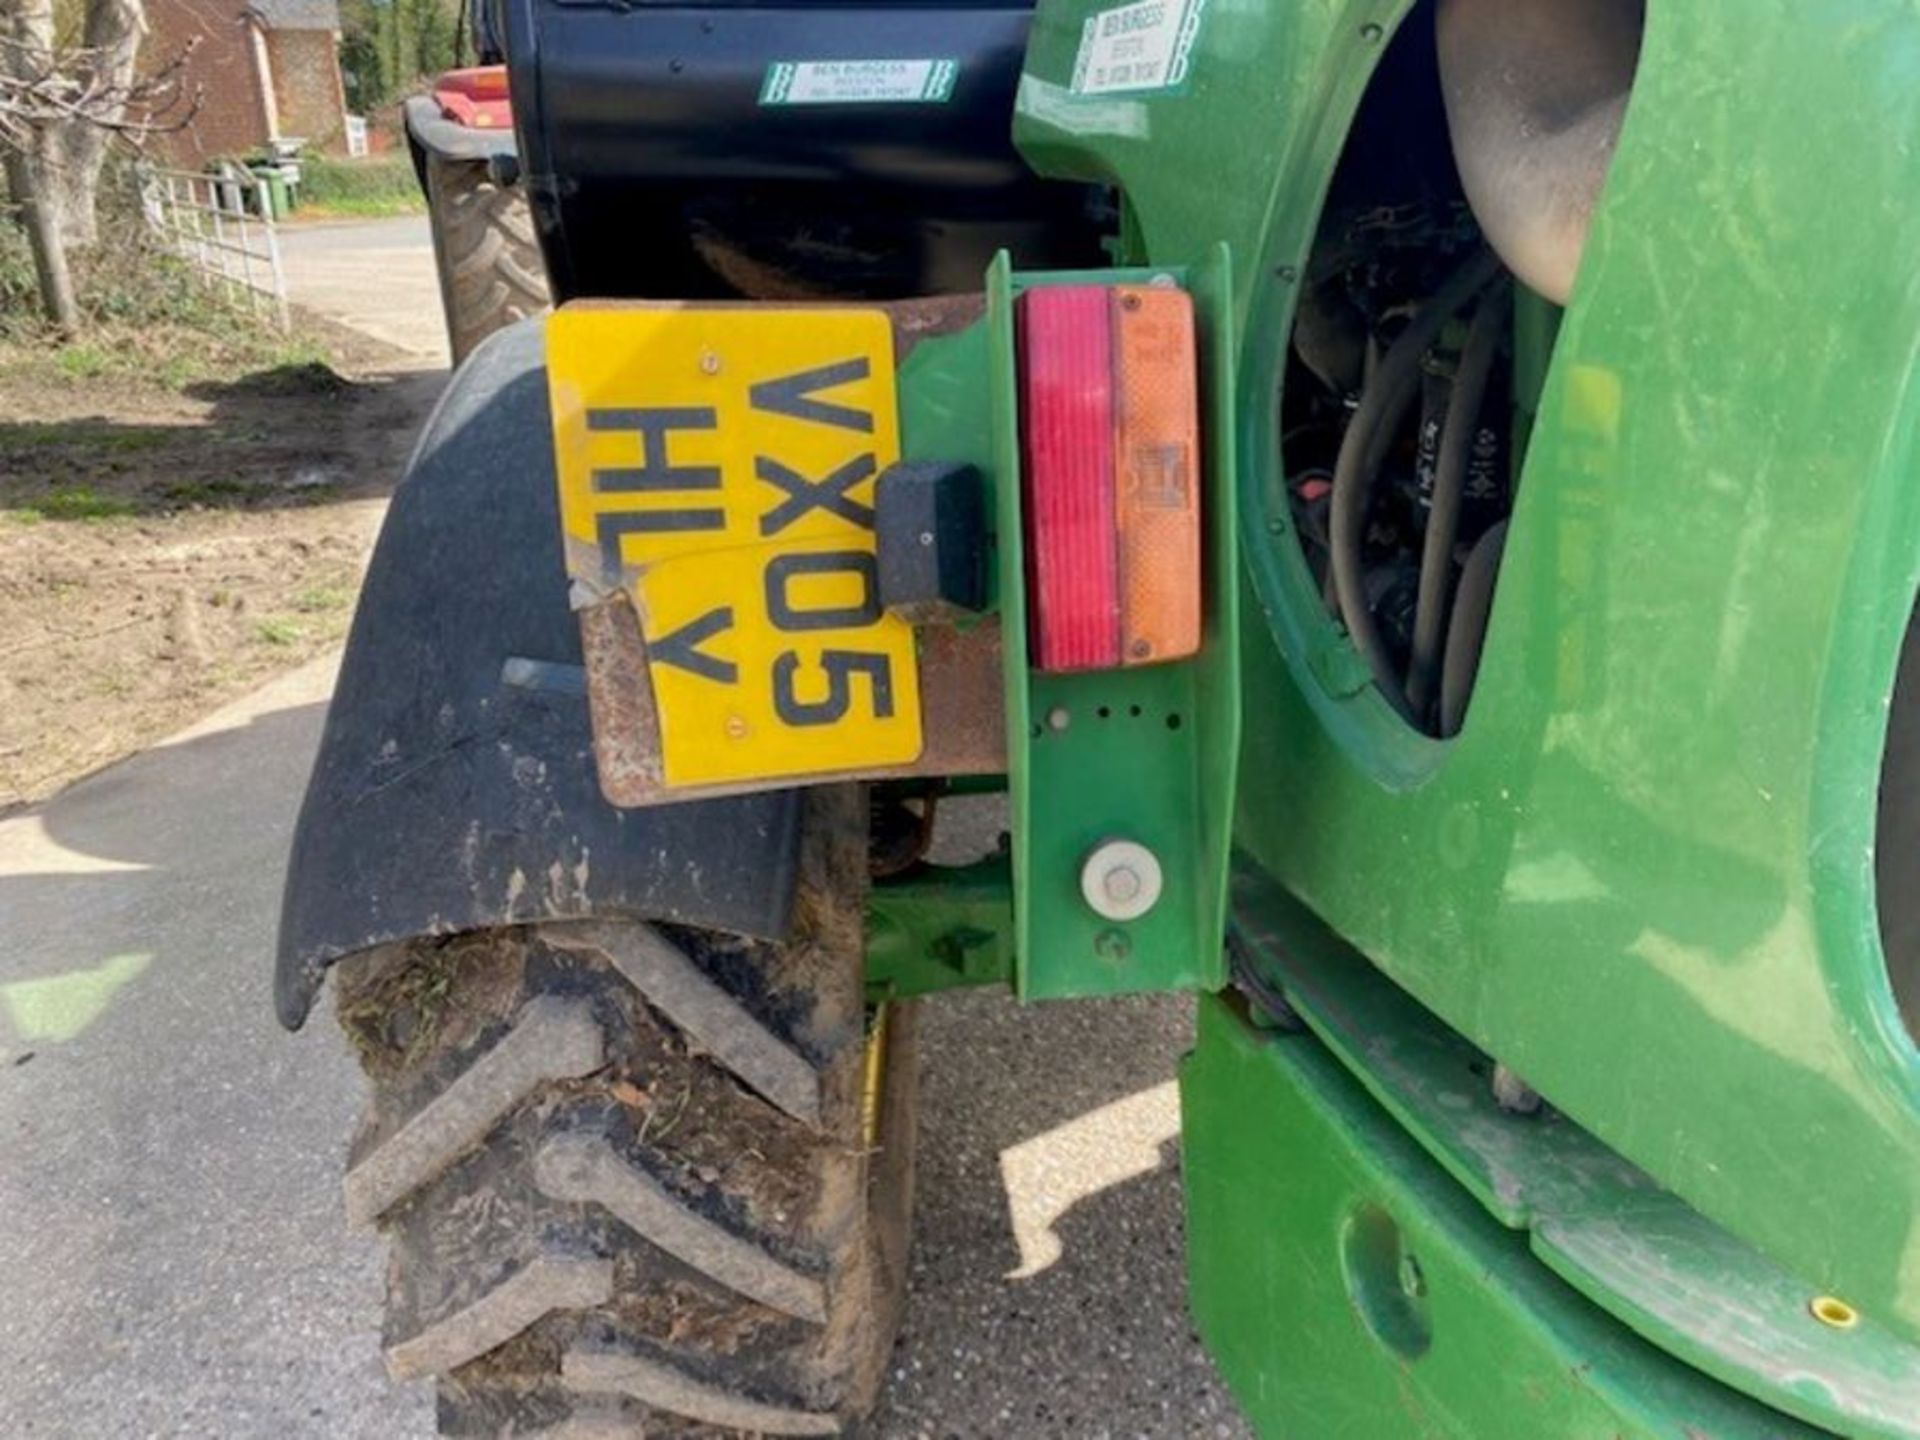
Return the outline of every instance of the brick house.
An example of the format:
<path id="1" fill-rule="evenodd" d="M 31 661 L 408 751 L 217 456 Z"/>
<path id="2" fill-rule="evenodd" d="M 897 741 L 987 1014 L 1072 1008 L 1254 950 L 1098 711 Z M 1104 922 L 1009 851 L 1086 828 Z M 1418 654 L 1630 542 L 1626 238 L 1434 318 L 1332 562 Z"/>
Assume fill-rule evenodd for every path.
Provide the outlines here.
<path id="1" fill-rule="evenodd" d="M 148 0 L 147 64 L 163 64 L 198 39 L 183 76 L 186 89 L 200 91 L 199 109 L 188 128 L 158 140 L 170 162 L 198 170 L 211 159 L 259 154 L 271 140 L 304 139 L 309 149 L 343 150 L 346 109 L 338 52 L 340 33 L 339 0 Z"/>

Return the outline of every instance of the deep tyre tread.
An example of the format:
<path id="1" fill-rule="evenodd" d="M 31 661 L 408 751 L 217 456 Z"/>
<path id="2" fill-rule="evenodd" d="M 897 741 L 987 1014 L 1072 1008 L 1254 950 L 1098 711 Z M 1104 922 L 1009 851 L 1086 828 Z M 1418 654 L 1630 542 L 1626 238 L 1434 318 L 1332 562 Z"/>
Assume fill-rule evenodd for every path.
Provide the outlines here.
<path id="1" fill-rule="evenodd" d="M 544 933 L 549 943 L 561 948 L 589 950 L 606 958 L 649 1003 L 753 1089 L 791 1115 L 813 1126 L 820 1120 L 820 1077 L 811 1064 L 756 1020 L 743 1007 L 700 971 L 689 955 L 651 925 L 598 921 L 549 927 Z"/>
<path id="2" fill-rule="evenodd" d="M 430 154 L 427 158 L 427 186 L 431 229 L 452 359 L 456 367 L 475 346 L 495 330 L 548 309 L 550 296 L 524 186 L 503 187 L 492 179 L 484 162 L 450 160 Z"/>
<path id="3" fill-rule="evenodd" d="M 583 1076 L 603 1065 L 603 1035 L 588 1006 L 544 995 L 528 1002 L 502 1040 L 454 1080 L 394 1134 L 347 1171 L 344 1188 L 347 1216 L 352 1223 L 365 1225 L 442 1172 L 546 1082 Z"/>
<path id="4" fill-rule="evenodd" d="M 622 1394 L 661 1410 L 725 1428 L 765 1435 L 792 1436 L 830 1436 L 839 1433 L 841 1426 L 833 1415 L 763 1404 L 702 1383 L 662 1363 L 641 1356 L 595 1351 L 569 1351 L 563 1362 L 562 1376 L 571 1387 L 588 1392 Z"/>
<path id="5" fill-rule="evenodd" d="M 611 1300 L 614 1286 L 613 1264 L 606 1259 L 535 1258 L 473 1303 L 407 1340 L 389 1346 L 385 1352 L 386 1366 L 396 1380 L 446 1373 L 477 1358 L 514 1338 L 554 1311 L 590 1308 Z"/>
<path id="6" fill-rule="evenodd" d="M 872 1404 L 900 1311 L 911 1173 L 914 1050 L 911 1008 L 889 1007 L 879 1120 L 862 1112 L 869 1029 L 862 984 L 866 809 L 856 790 L 812 791 L 792 940 L 781 946 L 636 922 L 573 922 L 437 940 L 353 958 L 338 970 L 340 1015 L 373 1083 L 373 1103 L 348 1169 L 349 1210 L 380 1225 L 393 1241 L 385 1344 L 393 1375 L 439 1377 L 441 1430 L 453 1435 L 834 1434 Z"/>
<path id="7" fill-rule="evenodd" d="M 597 1204 L 637 1234 L 728 1288 L 780 1311 L 822 1325 L 826 1319 L 826 1288 L 818 1278 L 806 1275 L 730 1232 L 673 1197 L 659 1182 L 621 1157 L 608 1138 L 578 1134 L 553 1137 L 543 1144 L 534 1161 L 535 1182 L 552 1199 Z"/>

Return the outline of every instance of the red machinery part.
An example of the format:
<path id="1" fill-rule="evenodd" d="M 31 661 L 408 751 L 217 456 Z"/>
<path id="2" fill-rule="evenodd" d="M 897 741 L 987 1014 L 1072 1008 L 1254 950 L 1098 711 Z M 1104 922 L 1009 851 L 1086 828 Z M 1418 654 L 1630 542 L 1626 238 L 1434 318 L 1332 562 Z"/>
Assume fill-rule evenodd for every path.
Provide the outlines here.
<path id="1" fill-rule="evenodd" d="M 435 79 L 431 97 L 448 120 L 470 128 L 512 131 L 513 115 L 509 93 L 506 67 L 501 65 L 447 71 Z"/>

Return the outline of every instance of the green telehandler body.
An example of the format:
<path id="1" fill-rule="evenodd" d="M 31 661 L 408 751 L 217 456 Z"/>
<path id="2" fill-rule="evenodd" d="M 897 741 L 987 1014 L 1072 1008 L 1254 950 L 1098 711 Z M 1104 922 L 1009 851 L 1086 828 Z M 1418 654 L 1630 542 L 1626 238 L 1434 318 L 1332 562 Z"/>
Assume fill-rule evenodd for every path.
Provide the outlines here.
<path id="1" fill-rule="evenodd" d="M 1920 12 L 1899 0 L 1551 0 L 1046 0 L 1027 6 L 591 6 L 536 0 L 502 9 L 523 186 L 560 308 L 481 344 L 425 438 L 375 559 L 290 873 L 278 987 L 282 1019 L 298 1024 L 329 964 L 375 1095 L 347 1175 L 349 1209 L 394 1236 L 387 1356 L 397 1376 L 436 1375 L 447 1433 L 840 1433 L 871 1405 L 899 1314 L 911 1179 L 914 1005 L 949 987 L 1002 983 L 1030 1001 L 1175 989 L 1198 993 L 1198 1040 L 1180 1073 L 1192 1304 L 1200 1333 L 1254 1427 L 1271 1436 L 1920 1437 L 1920 645 L 1907 644 L 1920 576 Z M 944 803 L 1003 795 L 1003 843 L 963 865 L 929 860 Z"/>

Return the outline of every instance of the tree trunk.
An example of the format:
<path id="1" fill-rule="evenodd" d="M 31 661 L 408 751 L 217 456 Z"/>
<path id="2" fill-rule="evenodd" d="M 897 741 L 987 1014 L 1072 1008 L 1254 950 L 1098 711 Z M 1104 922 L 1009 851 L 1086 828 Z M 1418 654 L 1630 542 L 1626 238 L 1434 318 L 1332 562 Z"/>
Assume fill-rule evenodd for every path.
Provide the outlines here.
<path id="1" fill-rule="evenodd" d="M 57 197 L 47 183 L 47 132 L 43 129 L 31 131 L 23 147 L 6 155 L 7 182 L 33 255 L 40 297 L 47 319 L 67 333 L 77 326 L 78 312 L 68 266 Z M 11 43 L 0 48 L 0 63 L 25 80 L 52 66 L 55 31 L 52 0 L 0 0 L 0 35 Z"/>
<path id="2" fill-rule="evenodd" d="M 113 124 L 124 118 L 124 106 L 96 118 L 102 124 L 76 118 L 51 129 L 47 187 L 55 193 L 54 208 L 68 247 L 83 247 L 98 243 L 97 193 Z M 99 89 L 125 94 L 134 80 L 139 46 L 145 31 L 144 0 L 88 0 L 82 42 L 89 56 L 85 71 Z"/>
<path id="3" fill-rule="evenodd" d="M 73 331 L 79 319 L 67 258 L 70 247 L 95 244 L 98 238 L 97 193 L 107 145 L 126 108 L 124 103 L 55 122 L 37 122 L 17 149 L 7 156 L 5 170 L 33 251 L 42 303 L 49 319 L 63 331 Z M 133 85 L 140 41 L 145 29 L 143 0 L 87 0 L 77 77 L 94 95 L 125 96 Z M 53 0 L 0 0 L 0 36 L 11 43 L 0 47 L 0 62 L 21 79 L 34 80 L 52 71 L 59 56 Z"/>
<path id="4" fill-rule="evenodd" d="M 78 329 L 79 313 L 57 215 L 47 205 L 36 166 L 28 156 L 9 155 L 6 166 L 9 187 L 20 210 L 21 221 L 27 233 L 34 261 L 42 307 L 47 319 L 62 333 L 71 334 Z"/>

